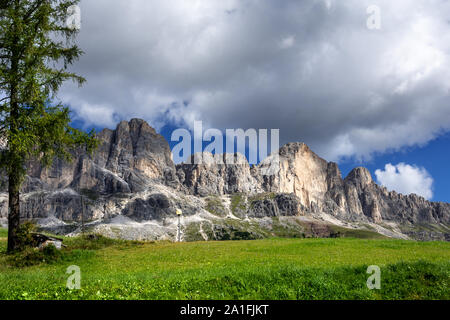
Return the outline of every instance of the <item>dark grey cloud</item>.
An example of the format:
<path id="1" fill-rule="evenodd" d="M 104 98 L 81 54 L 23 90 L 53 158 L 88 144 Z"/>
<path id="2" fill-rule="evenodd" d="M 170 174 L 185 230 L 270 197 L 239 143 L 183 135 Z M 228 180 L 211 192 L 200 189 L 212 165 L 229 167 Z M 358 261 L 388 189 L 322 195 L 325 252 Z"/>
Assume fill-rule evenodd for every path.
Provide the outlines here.
<path id="1" fill-rule="evenodd" d="M 424 144 L 450 128 L 449 98 L 450 94 L 450 2 L 442 0 L 382 0 L 376 1 L 354 0 L 260 1 L 252 0 L 204 1 L 108 0 L 83 1 L 81 5 L 82 25 L 79 42 L 86 54 L 74 68 L 89 80 L 82 90 L 67 85 L 59 96 L 73 107 L 78 117 L 89 124 L 112 127 L 119 118 L 142 117 L 158 128 L 166 119 L 189 127 L 195 120 L 203 120 L 208 126 L 220 128 L 280 128 L 283 141 L 304 141 L 320 154 L 330 159 L 346 156 L 368 157 L 373 153 L 419 144 Z M 378 5 L 381 10 L 381 30 L 369 30 L 365 24 L 369 16 L 366 11 L 368 5 Z"/>

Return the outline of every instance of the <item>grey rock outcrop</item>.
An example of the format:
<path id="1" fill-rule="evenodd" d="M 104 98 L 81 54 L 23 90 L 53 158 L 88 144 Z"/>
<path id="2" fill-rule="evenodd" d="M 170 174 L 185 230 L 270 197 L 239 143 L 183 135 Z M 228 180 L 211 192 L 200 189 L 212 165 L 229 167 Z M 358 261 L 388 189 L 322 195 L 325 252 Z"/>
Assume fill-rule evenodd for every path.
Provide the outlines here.
<path id="1" fill-rule="evenodd" d="M 185 187 L 188 192 L 195 195 L 205 196 L 211 194 L 217 194 L 219 195 L 237 193 L 253 193 L 262 192 L 263 190 L 258 184 L 257 180 L 253 177 L 250 166 L 244 156 L 240 154 L 236 154 L 229 156 L 227 154 L 214 156 L 212 154 L 205 152 L 206 153 L 193 155 L 190 160 L 190 164 L 181 164 L 177 166 L 177 173 L 179 180 Z"/>
<path id="2" fill-rule="evenodd" d="M 21 213 L 24 219 L 45 219 L 49 217 L 69 222 L 105 220 L 120 216 L 136 222 L 155 221 L 163 224 L 158 233 L 160 239 L 167 232 L 174 233 L 164 226 L 166 219 L 173 219 L 176 209 L 182 209 L 186 217 L 197 219 L 199 214 L 215 211 L 217 219 L 227 217 L 229 211 L 238 219 L 286 218 L 328 215 L 332 221 L 382 225 L 393 223 L 401 227 L 403 233 L 417 239 L 448 239 L 450 231 L 450 204 L 431 202 L 416 195 L 403 195 L 389 191 L 374 182 L 369 171 L 364 168 L 355 168 L 344 179 L 337 164 L 322 159 L 302 143 L 289 143 L 256 166 L 251 167 L 243 155 L 213 155 L 209 153 L 193 155 L 188 163 L 173 165 L 169 143 L 143 120 L 133 119 L 129 122 L 123 121 L 113 130 L 106 129 L 97 134 L 101 145 L 91 157 L 81 150 L 74 153 L 74 159 L 71 164 L 57 159 L 50 168 L 42 168 L 38 163 L 30 162 L 28 166 L 28 175 L 22 191 Z M 0 219 L 7 218 L 7 179 L 3 176 L 0 180 Z M 245 203 L 235 204 L 232 199 L 235 194 L 244 194 Z M 206 201 L 212 195 L 216 201 Z"/>
<path id="3" fill-rule="evenodd" d="M 26 219 L 33 218 L 42 218 L 51 215 L 65 221 L 80 221 L 82 211 L 85 219 L 91 220 L 103 217 L 104 208 L 111 205 L 107 198 L 116 195 L 118 196 L 142 192 L 155 183 L 167 184 L 177 189 L 179 185 L 174 164 L 172 160 L 170 148 L 166 140 L 144 121 L 139 119 L 133 119 L 129 122 L 124 121 L 118 124 L 115 130 L 104 129 L 97 136 L 99 143 L 99 147 L 91 157 L 81 150 L 73 153 L 73 161 L 69 163 L 56 158 L 50 168 L 43 168 L 38 162 L 29 162 L 28 167 L 28 175 L 22 190 L 23 194 L 21 206 L 22 217 Z M 7 192 L 7 179 L 2 179 L 0 186 L 3 192 Z M 5 209 L 7 202 L 4 201 L 0 211 L 5 218 Z"/>
<path id="4" fill-rule="evenodd" d="M 299 209 L 290 208 L 291 212 L 325 212 L 343 220 L 381 223 L 385 221 L 391 221 L 414 224 L 423 223 L 437 224 L 442 223 L 448 226 L 450 215 L 450 203 L 434 203 L 416 195 L 402 195 L 388 191 L 374 182 L 370 173 L 366 168 L 354 168 L 344 180 L 336 163 L 326 161 L 318 156 L 306 145 L 302 143 L 291 143 L 282 147 L 279 151 L 279 163 L 278 170 L 272 175 L 261 174 L 274 160 L 270 157 L 252 169 L 245 161 L 239 165 L 217 165 L 211 161 L 200 165 L 184 164 L 177 166 L 177 172 L 181 183 L 193 194 L 198 196 L 231 194 L 239 192 L 248 194 L 273 193 L 281 195 L 293 194 L 297 203 L 294 207 Z M 278 207 L 274 200 L 266 199 L 254 204 L 250 214 L 255 217 L 270 216 L 276 216 L 280 214 Z"/>
<path id="5" fill-rule="evenodd" d="M 26 192 L 43 189 L 50 190 L 70 188 L 75 190 L 88 189 L 103 194 L 126 193 L 143 191 L 151 181 L 161 181 L 176 182 L 175 167 L 171 157 L 171 152 L 167 141 L 144 121 L 139 119 L 133 119 L 129 122 L 121 121 L 115 130 L 105 129 L 98 134 L 99 146 L 95 153 L 91 156 L 82 151 L 75 152 L 73 161 L 69 163 L 56 159 L 50 168 L 42 168 L 38 163 L 29 163 L 29 178 L 24 188 Z"/>
<path id="6" fill-rule="evenodd" d="M 299 198 L 294 194 L 277 194 L 272 197 L 268 197 L 261 199 L 255 200 L 251 202 L 248 216 L 251 217 L 261 218 L 266 217 L 293 216 L 305 215 L 306 211 Z"/>
<path id="7" fill-rule="evenodd" d="M 195 207 L 187 203 L 177 202 L 166 195 L 159 193 L 155 193 L 146 198 L 138 198 L 128 204 L 122 211 L 122 215 L 139 222 L 145 221 L 156 220 L 162 221 L 167 218 L 174 217 L 177 209 L 181 209 L 185 216 L 189 216 L 194 215 L 197 211 Z"/>

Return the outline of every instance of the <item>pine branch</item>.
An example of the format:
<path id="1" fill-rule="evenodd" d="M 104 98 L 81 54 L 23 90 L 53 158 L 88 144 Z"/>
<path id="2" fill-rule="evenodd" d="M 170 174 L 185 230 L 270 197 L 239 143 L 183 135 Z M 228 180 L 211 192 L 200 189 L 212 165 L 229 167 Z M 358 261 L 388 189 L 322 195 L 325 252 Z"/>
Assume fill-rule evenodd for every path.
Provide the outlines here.
<path id="1" fill-rule="evenodd" d="M 37 0 L 35 4 L 28 10 L 24 16 L 23 21 L 24 19 L 25 23 L 29 22 L 31 17 L 32 17 L 33 13 L 47 0 Z"/>

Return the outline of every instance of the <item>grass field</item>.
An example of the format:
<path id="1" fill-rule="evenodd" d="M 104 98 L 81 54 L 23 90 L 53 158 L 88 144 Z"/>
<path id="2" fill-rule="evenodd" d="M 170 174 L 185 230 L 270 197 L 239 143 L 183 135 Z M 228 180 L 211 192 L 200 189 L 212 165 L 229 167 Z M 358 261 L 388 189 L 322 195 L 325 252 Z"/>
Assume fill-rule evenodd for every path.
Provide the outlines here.
<path id="1" fill-rule="evenodd" d="M 1 228 L 0 229 L 0 238 L 5 238 L 7 237 L 7 233 L 8 233 L 7 229 Z"/>
<path id="2" fill-rule="evenodd" d="M 97 240 L 73 239 L 64 240 L 70 248 L 63 250 L 56 262 L 50 263 L 42 262 L 37 265 L 19 268 L 12 265 L 25 260 L 8 256 L 4 253 L 6 244 L 4 230 L 0 232 L 0 299 L 267 299 L 271 300 L 280 299 L 450 299 L 450 244 L 441 242 L 420 243 L 411 241 L 354 239 L 274 239 L 250 241 L 207 242 L 185 243 L 145 243 L 118 241 L 101 238 Z M 81 289 L 71 291 L 66 288 L 67 275 L 66 270 L 71 264 L 81 267 Z M 368 265 L 377 265 L 381 267 L 381 290 L 369 290 L 365 283 L 369 276 L 366 272 Z"/>

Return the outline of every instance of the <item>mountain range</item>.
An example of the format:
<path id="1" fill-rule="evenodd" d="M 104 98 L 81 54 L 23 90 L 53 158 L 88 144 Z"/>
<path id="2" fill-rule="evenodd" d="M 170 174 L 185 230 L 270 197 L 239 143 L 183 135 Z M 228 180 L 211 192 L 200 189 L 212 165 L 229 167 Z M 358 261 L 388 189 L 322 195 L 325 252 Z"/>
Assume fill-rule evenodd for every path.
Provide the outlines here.
<path id="1" fill-rule="evenodd" d="M 37 162 L 29 161 L 27 178 L 22 189 L 21 218 L 33 220 L 42 228 L 59 234 L 76 235 L 84 229 L 116 238 L 143 240 L 175 240 L 177 232 L 177 208 L 182 210 L 182 237 L 183 241 L 250 239 L 273 237 L 386 237 L 422 240 L 450 240 L 450 203 L 431 202 L 415 194 L 403 195 L 376 184 L 368 170 L 361 167 L 353 169 L 344 179 L 337 164 L 320 158 L 305 143 L 289 143 L 279 149 L 279 167 L 273 176 L 262 174 L 271 163 L 272 155 L 256 166 L 250 166 L 241 154 L 232 155 L 240 164 L 228 164 L 228 156 L 223 154 L 223 164 L 217 164 L 212 154 L 203 154 L 203 164 L 174 164 L 168 142 L 143 120 L 120 121 L 115 130 L 105 129 L 98 134 L 99 148 L 91 156 L 80 150 L 74 151 L 72 163 L 56 159 L 50 168 L 44 168 Z M 7 224 L 7 177 L 0 178 L 0 224 Z"/>

